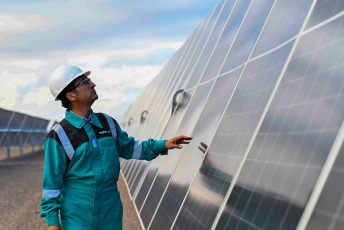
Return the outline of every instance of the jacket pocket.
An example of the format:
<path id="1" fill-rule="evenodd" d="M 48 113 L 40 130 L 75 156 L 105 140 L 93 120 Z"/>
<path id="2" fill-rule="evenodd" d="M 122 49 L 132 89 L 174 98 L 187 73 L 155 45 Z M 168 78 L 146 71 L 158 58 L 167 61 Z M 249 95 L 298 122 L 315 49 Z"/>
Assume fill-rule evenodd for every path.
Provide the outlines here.
<path id="1" fill-rule="evenodd" d="M 115 147 L 115 145 L 114 141 L 106 141 L 102 142 L 102 147 L 111 147 L 111 146 Z"/>
<path id="2" fill-rule="evenodd" d="M 106 178 L 116 181 L 119 175 L 120 165 L 119 161 L 119 157 L 116 146 L 114 140 L 106 140 L 101 143 L 102 148 L 101 151 L 102 157 L 102 161 L 105 179 Z"/>

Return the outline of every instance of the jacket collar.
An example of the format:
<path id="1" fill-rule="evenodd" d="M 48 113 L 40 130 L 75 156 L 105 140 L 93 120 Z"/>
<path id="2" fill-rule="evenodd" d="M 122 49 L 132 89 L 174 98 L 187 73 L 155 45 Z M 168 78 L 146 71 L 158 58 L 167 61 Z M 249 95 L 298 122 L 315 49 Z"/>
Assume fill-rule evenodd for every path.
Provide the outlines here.
<path id="1" fill-rule="evenodd" d="M 86 121 L 83 119 L 72 113 L 67 109 L 65 115 L 65 119 L 75 127 L 79 129 L 80 129 L 85 125 Z M 103 128 L 97 116 L 94 114 L 92 109 L 90 109 L 91 116 L 91 120 L 88 122 L 100 128 Z"/>

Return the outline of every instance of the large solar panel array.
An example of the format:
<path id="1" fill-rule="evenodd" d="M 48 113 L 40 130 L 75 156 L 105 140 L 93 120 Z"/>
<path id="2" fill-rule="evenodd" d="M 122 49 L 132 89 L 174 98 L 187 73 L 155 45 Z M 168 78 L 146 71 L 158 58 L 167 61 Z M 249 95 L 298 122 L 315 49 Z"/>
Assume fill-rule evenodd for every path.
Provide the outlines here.
<path id="1" fill-rule="evenodd" d="M 159 157 L 152 162 L 122 161 L 122 173 L 126 180 L 142 225 L 144 229 L 319 229 L 344 229 L 344 145 L 344 1 L 337 0 L 222 0 L 214 8 L 165 67 L 121 119 L 121 123 L 129 133 L 141 139 L 165 139 L 182 134 L 194 136 L 192 142 L 181 150 L 170 150 L 167 156 Z M 145 122 L 138 122 L 143 110 L 149 111 Z M 177 92 L 175 106 L 172 112 L 173 94 Z"/>
<path id="2" fill-rule="evenodd" d="M 18 156 L 18 153 L 22 154 L 24 153 L 33 151 L 38 148 L 42 149 L 48 131 L 47 129 L 50 123 L 50 120 L 48 120 L 13 111 L 6 110 L 0 108 L 0 159 L 7 157 Z"/>

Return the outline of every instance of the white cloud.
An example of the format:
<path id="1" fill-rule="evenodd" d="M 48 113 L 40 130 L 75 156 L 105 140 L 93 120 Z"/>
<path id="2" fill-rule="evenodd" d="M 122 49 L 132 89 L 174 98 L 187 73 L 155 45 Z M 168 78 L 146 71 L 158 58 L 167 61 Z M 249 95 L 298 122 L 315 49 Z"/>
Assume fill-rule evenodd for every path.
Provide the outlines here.
<path id="1" fill-rule="evenodd" d="M 23 33 L 29 31 L 40 30 L 47 26 L 52 20 L 49 17 L 37 15 L 21 14 L 16 14 L 12 13 L 14 14 L 0 14 L 0 33 L 5 34 Z"/>
<path id="2" fill-rule="evenodd" d="M 34 103 L 36 95 L 34 92 L 30 92 L 28 93 L 24 96 L 23 103 L 24 105 L 25 103 L 25 105 Z"/>
<path id="3" fill-rule="evenodd" d="M 0 87 L 0 106 L 3 107 L 10 109 L 14 107 L 18 98 L 20 88 L 22 88 L 28 86 L 28 85 L 37 83 L 38 79 L 38 77 L 33 73 L 27 73 L 17 74 L 6 71 L 2 71 L 0 74 L 0 78 L 2 82 L 1 86 Z"/>
<path id="4" fill-rule="evenodd" d="M 24 87 L 30 84 L 37 83 L 38 79 L 38 76 L 34 73 L 30 72 L 18 74 L 12 73 L 8 71 L 3 71 L 0 73 L 0 77 L 2 81 L 2 86 L 1 84 L 0 89 L 3 88 L 5 88 L 11 85 L 15 85 L 20 87 Z"/>
<path id="5" fill-rule="evenodd" d="M 162 49 L 171 48 L 177 50 L 182 46 L 184 42 L 167 42 L 165 43 L 151 43 L 146 45 L 148 46 L 144 48 L 132 49 L 115 49 L 103 51 L 92 51 L 92 53 L 89 51 L 69 53 L 68 56 L 69 56 L 68 63 L 74 65 L 82 65 L 95 66 L 99 66 L 105 63 L 108 58 L 129 58 L 127 57 L 135 58 L 147 56 L 155 51 Z"/>
<path id="6" fill-rule="evenodd" d="M 30 92 L 25 95 L 22 103 L 25 105 L 32 105 L 40 107 L 44 107 L 47 103 L 54 101 L 53 100 L 51 96 L 50 89 L 47 87 L 41 87 L 33 91 Z"/>
<path id="7" fill-rule="evenodd" d="M 42 67 L 47 65 L 48 63 L 48 62 L 40 60 L 15 60 L 9 63 L 6 65 L 13 66 L 30 70 L 37 70 Z"/>

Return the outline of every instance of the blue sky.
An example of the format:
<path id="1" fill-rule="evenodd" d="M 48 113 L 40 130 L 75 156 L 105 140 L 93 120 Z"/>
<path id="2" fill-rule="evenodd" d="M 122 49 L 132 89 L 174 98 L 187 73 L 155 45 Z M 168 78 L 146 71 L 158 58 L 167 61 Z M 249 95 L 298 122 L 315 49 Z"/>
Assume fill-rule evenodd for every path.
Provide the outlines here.
<path id="1" fill-rule="evenodd" d="M 63 118 L 64 112 L 59 102 L 54 101 L 47 85 L 47 78 L 58 65 L 65 63 L 77 65 L 85 70 L 90 70 L 92 79 L 95 83 L 99 98 L 93 106 L 94 110 L 118 117 L 133 100 L 141 93 L 143 89 L 158 73 L 203 19 L 219 1 L 211 0 L 179 0 L 171 1 L 157 0 L 135 1 L 130 0 L 104 1 L 55 0 L 35 1 L 1 1 L 0 22 L 0 76 L 2 83 L 0 87 L 0 107 L 7 109 L 19 111 L 46 118 L 59 120 Z"/>

